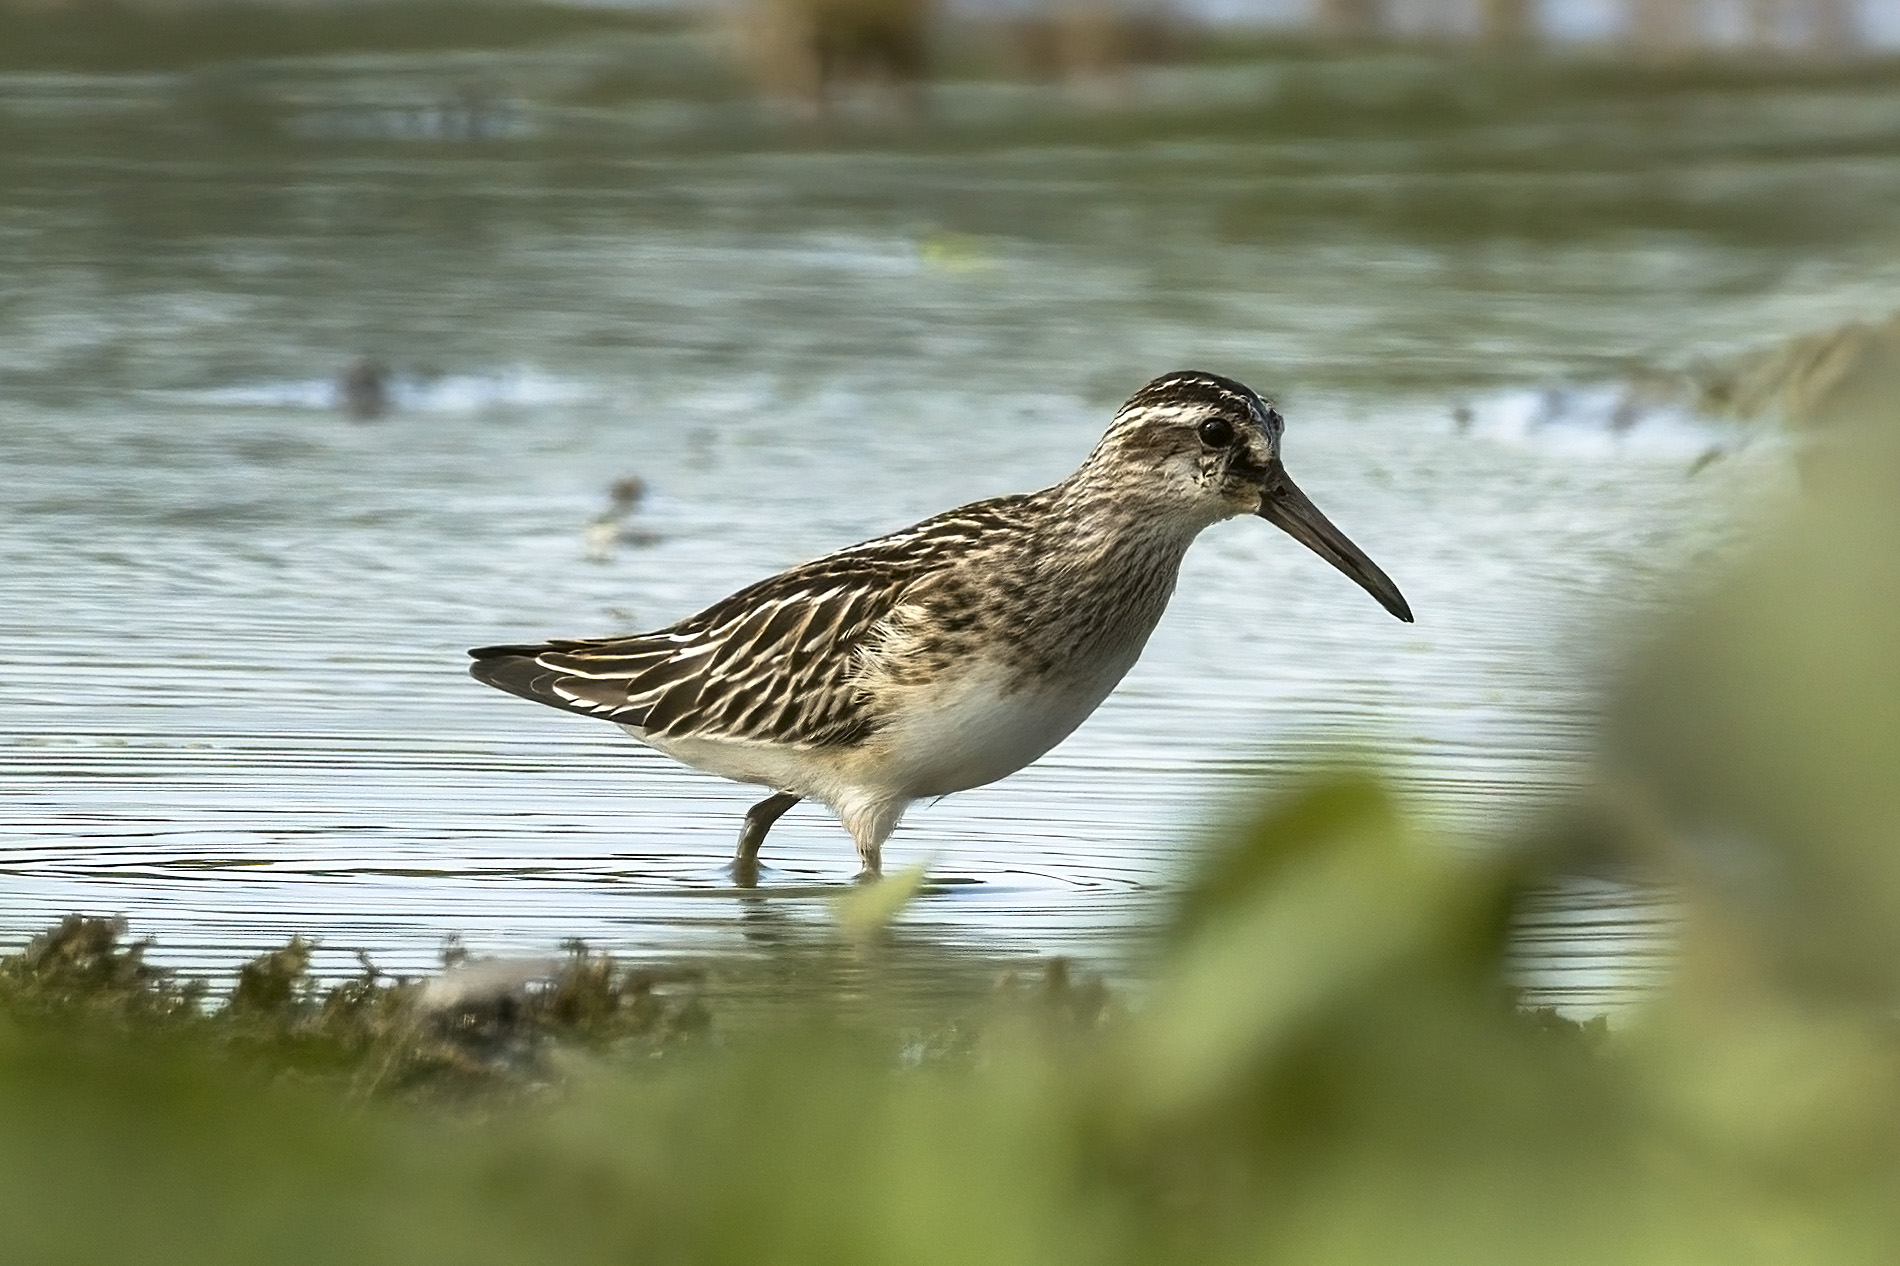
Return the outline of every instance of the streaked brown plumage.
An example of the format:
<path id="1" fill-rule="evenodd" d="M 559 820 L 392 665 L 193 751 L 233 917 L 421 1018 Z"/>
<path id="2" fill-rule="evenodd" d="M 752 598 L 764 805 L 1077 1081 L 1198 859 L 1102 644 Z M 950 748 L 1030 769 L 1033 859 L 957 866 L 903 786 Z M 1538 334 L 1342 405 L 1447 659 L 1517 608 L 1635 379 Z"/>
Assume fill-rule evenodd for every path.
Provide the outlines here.
<path id="1" fill-rule="evenodd" d="M 739 847 L 741 873 L 755 869 L 757 848 L 772 821 L 799 798 L 816 797 L 831 806 L 852 833 L 867 872 L 878 871 L 883 842 L 910 801 L 992 782 L 1038 757 L 1081 723 L 1134 662 L 1165 607 L 1186 550 L 1201 530 L 1224 517 L 1255 512 L 1279 524 L 1362 584 L 1401 620 L 1412 618 L 1395 586 L 1308 503 L 1280 468 L 1281 417 L 1247 387 L 1216 375 L 1189 371 L 1158 377 L 1132 396 L 1088 459 L 1070 478 L 1038 492 L 979 501 L 765 579 L 674 625 L 648 634 L 477 649 L 471 671 L 480 680 L 523 697 L 612 722 L 690 765 L 775 790 L 749 814 Z"/>

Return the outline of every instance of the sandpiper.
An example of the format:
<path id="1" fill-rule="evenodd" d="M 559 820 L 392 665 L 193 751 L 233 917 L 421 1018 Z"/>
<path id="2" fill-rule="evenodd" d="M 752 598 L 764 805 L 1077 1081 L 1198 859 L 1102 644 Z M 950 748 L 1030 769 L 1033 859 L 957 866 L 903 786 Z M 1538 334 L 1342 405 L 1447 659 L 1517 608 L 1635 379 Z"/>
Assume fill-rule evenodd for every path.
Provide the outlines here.
<path id="1" fill-rule="evenodd" d="M 743 883 L 756 879 L 759 848 L 775 820 L 805 797 L 828 805 L 852 836 L 866 874 L 879 873 L 882 847 L 910 802 L 986 785 L 1038 759 L 1086 720 L 1135 662 L 1170 598 L 1185 551 L 1204 527 L 1247 513 L 1273 522 L 1361 585 L 1393 615 L 1409 623 L 1413 615 L 1395 584 L 1303 495 L 1282 469 L 1280 413 L 1244 384 L 1212 373 L 1182 370 L 1152 380 L 1123 405 L 1103 438 L 1073 475 L 1042 491 L 978 501 L 764 579 L 686 619 L 652 633 L 474 649 L 476 679 L 531 700 L 618 724 L 632 736 L 690 766 L 772 791 L 745 814 L 734 866 Z"/>

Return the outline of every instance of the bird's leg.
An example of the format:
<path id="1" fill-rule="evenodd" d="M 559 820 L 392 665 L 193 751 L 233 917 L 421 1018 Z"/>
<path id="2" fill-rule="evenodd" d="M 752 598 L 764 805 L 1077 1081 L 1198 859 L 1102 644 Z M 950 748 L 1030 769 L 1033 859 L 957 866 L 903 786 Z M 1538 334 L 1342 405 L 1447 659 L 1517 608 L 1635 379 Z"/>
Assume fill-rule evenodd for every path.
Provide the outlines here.
<path id="1" fill-rule="evenodd" d="M 800 801 L 800 796 L 782 792 L 776 793 L 757 803 L 748 810 L 737 844 L 735 862 L 756 867 L 760 848 L 771 827 L 784 813 Z"/>
<path id="2" fill-rule="evenodd" d="M 862 866 L 859 881 L 873 880 L 881 876 L 881 846 L 896 827 L 908 802 L 901 800 L 869 801 L 846 809 L 840 814 L 854 841 Z"/>

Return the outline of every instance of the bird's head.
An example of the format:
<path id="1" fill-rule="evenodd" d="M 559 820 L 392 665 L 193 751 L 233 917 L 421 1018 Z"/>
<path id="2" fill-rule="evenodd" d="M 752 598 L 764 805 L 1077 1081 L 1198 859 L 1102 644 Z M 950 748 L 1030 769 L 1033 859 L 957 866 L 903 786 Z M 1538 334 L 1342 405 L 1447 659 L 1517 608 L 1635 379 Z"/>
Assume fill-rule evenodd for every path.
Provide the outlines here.
<path id="1" fill-rule="evenodd" d="M 1198 526 L 1240 515 L 1257 515 L 1277 525 L 1362 586 L 1393 615 L 1410 623 L 1411 611 L 1395 584 L 1308 500 L 1286 474 L 1280 457 L 1284 419 L 1266 400 L 1237 380 L 1202 371 L 1175 371 L 1148 382 L 1123 405 L 1106 435 L 1077 475 L 1100 493 L 1122 497 Z"/>

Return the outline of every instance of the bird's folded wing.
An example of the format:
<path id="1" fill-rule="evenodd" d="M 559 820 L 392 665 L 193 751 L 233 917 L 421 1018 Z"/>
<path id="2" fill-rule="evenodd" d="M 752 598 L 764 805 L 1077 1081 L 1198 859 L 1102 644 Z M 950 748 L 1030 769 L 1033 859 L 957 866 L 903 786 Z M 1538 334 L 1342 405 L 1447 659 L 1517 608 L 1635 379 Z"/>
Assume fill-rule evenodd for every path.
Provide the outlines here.
<path id="1" fill-rule="evenodd" d="M 637 635 L 475 649 L 471 674 L 487 684 L 559 708 L 637 727 L 651 737 L 702 737 L 819 746 L 857 742 L 875 727 L 860 688 L 867 652 L 875 649 L 911 585 L 963 557 L 987 535 L 1014 524 L 1023 498 L 1010 496 L 959 508 L 900 532 L 842 550 L 757 583 L 666 629 Z"/>
<path id="2" fill-rule="evenodd" d="M 507 691 L 571 711 L 634 726 L 655 737 L 710 737 L 811 745 L 846 744 L 864 736 L 870 724 L 858 697 L 859 653 L 896 606 L 909 577 L 886 568 L 832 568 L 793 571 L 756 585 L 667 630 L 618 638 L 552 641 L 541 645 L 490 647 L 474 651 L 473 676 Z"/>

